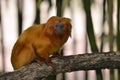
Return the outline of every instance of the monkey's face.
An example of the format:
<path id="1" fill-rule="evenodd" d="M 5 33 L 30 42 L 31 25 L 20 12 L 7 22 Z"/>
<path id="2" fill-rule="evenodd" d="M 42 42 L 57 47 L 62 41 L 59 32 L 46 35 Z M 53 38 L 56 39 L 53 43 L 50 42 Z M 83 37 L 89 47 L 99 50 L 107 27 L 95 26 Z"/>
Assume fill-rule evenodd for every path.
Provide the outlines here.
<path id="1" fill-rule="evenodd" d="M 47 21 L 46 28 L 48 34 L 51 35 L 63 36 L 64 35 L 71 36 L 71 31 L 72 25 L 71 27 L 70 19 L 68 18 L 62 18 L 54 16 L 52 17 Z"/>
<path id="2" fill-rule="evenodd" d="M 54 25 L 55 32 L 57 35 L 61 35 L 64 34 L 65 31 L 64 24 L 60 22 L 58 23 L 56 23 L 55 27 Z"/>

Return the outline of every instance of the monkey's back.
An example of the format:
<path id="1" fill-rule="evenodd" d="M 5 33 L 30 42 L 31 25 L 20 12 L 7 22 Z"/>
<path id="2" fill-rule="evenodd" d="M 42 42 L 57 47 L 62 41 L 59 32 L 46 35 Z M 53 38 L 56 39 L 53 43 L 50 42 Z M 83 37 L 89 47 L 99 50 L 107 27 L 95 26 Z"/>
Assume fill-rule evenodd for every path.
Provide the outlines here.
<path id="1" fill-rule="evenodd" d="M 14 69 L 17 69 L 31 62 L 35 57 L 35 53 L 32 45 L 35 41 L 35 39 L 36 41 L 38 37 L 39 38 L 43 32 L 45 24 L 40 24 L 42 25 L 37 25 L 30 27 L 23 32 L 18 39 L 15 44 L 12 51 L 11 60 L 12 64 Z"/>

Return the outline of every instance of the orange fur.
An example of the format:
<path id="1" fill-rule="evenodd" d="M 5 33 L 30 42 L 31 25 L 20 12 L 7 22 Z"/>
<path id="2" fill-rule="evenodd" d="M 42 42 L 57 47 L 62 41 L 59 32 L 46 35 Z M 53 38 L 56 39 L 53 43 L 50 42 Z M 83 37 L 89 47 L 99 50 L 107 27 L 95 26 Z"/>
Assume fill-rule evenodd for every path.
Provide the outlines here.
<path id="1" fill-rule="evenodd" d="M 14 69 L 18 69 L 23 66 L 30 63 L 31 62 L 36 59 L 39 60 L 44 59 L 45 61 L 45 62 L 49 63 L 50 61 L 49 55 L 50 57 L 50 55 L 54 55 L 54 53 L 59 52 L 59 51 L 63 45 L 67 40 L 68 38 L 71 34 L 71 30 L 72 26 L 71 27 L 70 19 L 68 18 L 63 18 L 65 17 L 62 18 L 55 16 L 51 17 L 47 22 L 48 23 L 37 25 L 33 25 L 35 26 L 30 27 L 21 34 L 21 35 L 15 44 L 12 51 L 11 60 L 12 64 Z M 59 36 L 56 32 L 55 25 L 59 23 L 62 23 L 64 26 L 64 33 L 60 35 Z"/>

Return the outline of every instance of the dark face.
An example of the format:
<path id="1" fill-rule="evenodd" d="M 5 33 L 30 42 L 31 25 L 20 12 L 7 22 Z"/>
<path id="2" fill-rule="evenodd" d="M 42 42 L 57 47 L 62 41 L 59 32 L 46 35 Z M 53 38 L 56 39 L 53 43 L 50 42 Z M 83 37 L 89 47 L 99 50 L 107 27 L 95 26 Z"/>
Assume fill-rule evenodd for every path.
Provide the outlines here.
<path id="1" fill-rule="evenodd" d="M 60 35 L 64 34 L 65 30 L 64 29 L 64 24 L 62 23 L 57 23 L 55 26 L 56 34 L 59 35 Z"/>

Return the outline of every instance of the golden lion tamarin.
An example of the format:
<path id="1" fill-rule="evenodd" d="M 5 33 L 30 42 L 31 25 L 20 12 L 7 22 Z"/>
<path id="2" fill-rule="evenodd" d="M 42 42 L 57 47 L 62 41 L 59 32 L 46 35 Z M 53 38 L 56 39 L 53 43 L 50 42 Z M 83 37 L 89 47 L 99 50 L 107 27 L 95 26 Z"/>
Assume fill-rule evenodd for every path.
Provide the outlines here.
<path id="1" fill-rule="evenodd" d="M 70 19 L 68 18 L 64 18 L 66 17 L 61 18 L 56 16 L 54 16 L 50 18 L 46 23 L 38 25 L 33 25 L 35 26 L 30 27 L 24 31 L 16 42 L 13 48 L 11 58 L 12 65 L 14 69 L 18 69 L 27 64 L 28 64 L 34 60 L 35 60 L 35 59 L 40 61 L 43 60 L 47 63 L 49 64 L 50 63 L 50 59 L 49 57 L 50 55 L 54 55 L 54 53 L 59 52 L 64 43 L 69 39 L 67 38 L 71 35 L 71 31 L 72 27 L 70 21 Z"/>

